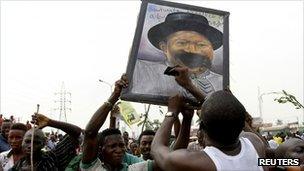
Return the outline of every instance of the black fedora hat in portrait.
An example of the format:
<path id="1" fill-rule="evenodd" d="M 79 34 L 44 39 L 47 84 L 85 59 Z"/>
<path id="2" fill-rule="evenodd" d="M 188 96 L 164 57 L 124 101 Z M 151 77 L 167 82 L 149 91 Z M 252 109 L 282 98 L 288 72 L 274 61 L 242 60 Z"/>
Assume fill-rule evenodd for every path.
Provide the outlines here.
<path id="1" fill-rule="evenodd" d="M 165 21 L 152 27 L 148 32 L 148 38 L 152 45 L 160 50 L 159 43 L 162 41 L 166 39 L 169 35 L 178 31 L 194 31 L 199 33 L 205 36 L 212 43 L 213 47 L 214 50 L 218 49 L 222 44 L 223 35 L 222 32 L 211 26 L 210 26 L 208 21 L 204 16 L 200 15 L 182 12 L 174 12 L 176 13 L 171 13 L 166 16 Z"/>

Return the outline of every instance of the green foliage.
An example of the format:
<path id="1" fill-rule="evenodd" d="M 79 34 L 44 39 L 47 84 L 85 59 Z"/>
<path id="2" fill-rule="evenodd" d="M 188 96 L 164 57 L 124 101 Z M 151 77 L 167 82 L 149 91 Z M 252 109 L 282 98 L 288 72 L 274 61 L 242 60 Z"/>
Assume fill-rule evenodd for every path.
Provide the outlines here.
<path id="1" fill-rule="evenodd" d="M 295 107 L 297 109 L 304 108 L 304 106 L 297 100 L 295 96 L 292 95 L 287 93 L 286 91 L 282 90 L 283 93 L 281 94 L 284 95 L 278 98 L 274 99 L 274 101 L 278 101 L 276 102 L 283 104 L 288 103 L 292 103 Z"/>

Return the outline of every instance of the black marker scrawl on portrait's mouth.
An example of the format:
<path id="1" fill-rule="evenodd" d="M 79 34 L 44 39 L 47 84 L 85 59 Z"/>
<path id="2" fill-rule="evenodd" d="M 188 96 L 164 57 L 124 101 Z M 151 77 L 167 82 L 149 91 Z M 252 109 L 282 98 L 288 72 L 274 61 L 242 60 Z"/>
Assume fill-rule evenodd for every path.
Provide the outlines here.
<path id="1" fill-rule="evenodd" d="M 209 69 L 211 68 L 211 61 L 208 57 L 198 54 L 193 53 L 181 52 L 176 54 L 175 57 L 176 58 L 181 61 L 184 65 L 192 69 L 201 67 L 205 67 Z"/>

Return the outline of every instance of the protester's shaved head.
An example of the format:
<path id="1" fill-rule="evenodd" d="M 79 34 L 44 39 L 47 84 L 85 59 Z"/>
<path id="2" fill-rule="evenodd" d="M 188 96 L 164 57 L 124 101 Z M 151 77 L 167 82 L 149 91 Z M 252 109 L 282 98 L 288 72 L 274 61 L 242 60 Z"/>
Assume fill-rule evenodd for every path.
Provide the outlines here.
<path id="1" fill-rule="evenodd" d="M 46 142 L 46 139 L 44 134 L 42 130 L 40 129 L 35 128 L 34 131 L 33 151 L 34 154 L 37 154 L 44 146 Z M 31 139 L 33 131 L 33 129 L 29 129 L 25 134 L 22 143 L 22 147 L 25 154 L 29 156 L 31 153 Z"/>
<path id="2" fill-rule="evenodd" d="M 299 138 L 291 138 L 287 140 L 282 144 L 280 145 L 279 146 L 275 151 L 275 158 L 296 158 L 300 159 L 300 164 L 304 164 L 304 140 L 303 140 Z"/>
<path id="3" fill-rule="evenodd" d="M 246 111 L 243 105 L 239 102 L 235 96 L 229 92 L 225 91 L 217 91 L 212 94 L 202 105 L 202 111 L 201 118 L 204 129 L 209 137 L 216 141 L 220 143 L 227 144 L 235 143 L 238 139 L 239 135 L 243 128 L 245 123 L 245 117 Z"/>
<path id="4" fill-rule="evenodd" d="M 36 129 L 35 127 L 34 132 L 34 136 L 35 140 L 37 138 L 45 139 L 45 135 L 43 131 L 40 129 Z M 31 129 L 27 131 L 25 135 L 25 136 L 30 135 L 32 134 L 33 130 L 34 129 Z"/>

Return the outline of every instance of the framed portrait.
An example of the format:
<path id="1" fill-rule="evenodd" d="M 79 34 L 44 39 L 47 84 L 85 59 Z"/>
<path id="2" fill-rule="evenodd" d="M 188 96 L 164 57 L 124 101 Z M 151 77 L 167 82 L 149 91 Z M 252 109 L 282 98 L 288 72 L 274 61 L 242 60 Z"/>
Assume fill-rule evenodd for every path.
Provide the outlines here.
<path id="1" fill-rule="evenodd" d="M 214 92 L 223 89 L 229 85 L 229 44 L 228 40 L 229 30 L 228 26 L 229 12 L 206 8 L 164 1 L 152 0 L 143 0 L 141 7 L 134 38 L 129 58 L 126 72 L 129 80 L 129 87 L 123 90 L 121 98 L 124 100 L 161 105 L 166 105 L 169 97 L 177 94 L 181 94 L 194 104 L 196 102 L 195 98 L 175 81 L 175 76 L 164 74 L 168 67 L 183 66 L 188 68 L 190 78 L 193 84 L 201 90 L 207 97 Z"/>

